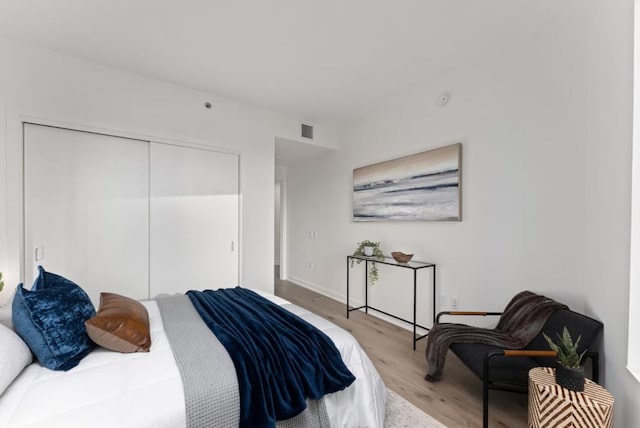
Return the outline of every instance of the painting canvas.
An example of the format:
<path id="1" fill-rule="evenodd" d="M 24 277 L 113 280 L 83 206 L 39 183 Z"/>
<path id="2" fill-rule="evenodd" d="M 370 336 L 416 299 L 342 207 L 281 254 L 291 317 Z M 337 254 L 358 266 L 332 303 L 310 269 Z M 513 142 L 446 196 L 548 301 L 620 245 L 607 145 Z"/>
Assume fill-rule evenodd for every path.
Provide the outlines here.
<path id="1" fill-rule="evenodd" d="M 353 170 L 353 221 L 415 220 L 420 221 L 461 221 L 460 193 L 461 189 L 461 144 L 460 143 L 360 168 Z"/>

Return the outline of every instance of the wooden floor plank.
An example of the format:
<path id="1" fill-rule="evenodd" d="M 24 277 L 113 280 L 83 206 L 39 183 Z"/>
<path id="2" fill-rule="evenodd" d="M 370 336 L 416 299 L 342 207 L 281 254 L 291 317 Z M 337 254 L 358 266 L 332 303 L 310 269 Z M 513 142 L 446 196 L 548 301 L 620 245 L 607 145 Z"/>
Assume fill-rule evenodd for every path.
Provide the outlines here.
<path id="1" fill-rule="evenodd" d="M 276 280 L 275 294 L 297 305 L 308 309 L 329 320 L 348 331 L 356 338 L 368 355 L 388 387 L 450 428 L 467 427 L 480 427 L 482 419 L 482 394 L 481 383 L 452 353 L 448 355 L 443 379 L 435 383 L 428 382 L 423 379 L 426 372 L 425 348 L 426 340 L 420 340 L 416 351 L 412 351 L 411 332 L 360 311 L 352 312 L 347 320 L 344 304 L 287 281 Z M 500 391 L 490 391 L 490 426 L 514 428 L 526 427 L 527 409 L 526 395 Z"/>

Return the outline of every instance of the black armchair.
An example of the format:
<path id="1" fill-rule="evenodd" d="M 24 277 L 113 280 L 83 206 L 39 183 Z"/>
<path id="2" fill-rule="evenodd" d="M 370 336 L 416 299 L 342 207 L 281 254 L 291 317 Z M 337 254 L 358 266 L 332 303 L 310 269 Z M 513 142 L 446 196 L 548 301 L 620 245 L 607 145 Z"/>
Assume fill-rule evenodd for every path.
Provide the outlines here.
<path id="1" fill-rule="evenodd" d="M 490 389 L 503 390 L 524 393 L 528 393 L 528 373 L 531 368 L 542 366 L 554 367 L 556 352 L 549 350 L 548 344 L 541 333 L 545 333 L 552 338 L 556 337 L 556 333 L 561 334 L 565 325 L 574 336 L 581 335 L 578 351 L 580 353 L 586 349 L 594 350 L 603 330 L 603 323 L 568 309 L 560 309 L 553 312 L 548 318 L 541 331 L 525 348 L 517 350 L 511 350 L 489 345 L 473 343 L 465 344 L 452 344 L 449 349 L 483 382 L 483 427 L 488 428 L 488 401 Z M 593 381 L 597 383 L 599 379 L 599 353 L 590 351 L 584 354 L 582 364 L 586 359 L 591 359 L 591 371 Z M 440 323 L 440 318 L 445 315 L 475 315 L 480 316 L 501 315 L 501 312 L 460 312 L 448 311 L 439 313 L 436 319 L 436 323 Z"/>

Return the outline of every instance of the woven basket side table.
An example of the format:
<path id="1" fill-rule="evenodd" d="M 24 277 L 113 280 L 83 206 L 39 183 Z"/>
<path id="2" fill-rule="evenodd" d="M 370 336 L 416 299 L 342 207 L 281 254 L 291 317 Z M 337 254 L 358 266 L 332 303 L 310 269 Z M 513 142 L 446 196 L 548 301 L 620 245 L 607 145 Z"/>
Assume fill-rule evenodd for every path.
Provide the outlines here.
<path id="1" fill-rule="evenodd" d="M 614 398 L 608 391 L 599 385 L 585 378 L 585 387 L 583 392 L 570 391 L 556 384 L 555 377 L 555 369 L 547 367 L 539 367 L 529 370 L 529 391 L 528 428 L 556 427 L 577 428 L 591 428 L 595 427 L 612 428 Z"/>

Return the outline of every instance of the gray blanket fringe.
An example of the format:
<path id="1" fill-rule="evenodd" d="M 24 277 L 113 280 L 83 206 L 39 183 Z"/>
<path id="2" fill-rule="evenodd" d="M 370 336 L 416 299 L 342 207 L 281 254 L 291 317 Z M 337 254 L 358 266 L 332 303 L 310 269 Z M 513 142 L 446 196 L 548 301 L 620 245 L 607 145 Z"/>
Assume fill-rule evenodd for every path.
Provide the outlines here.
<path id="1" fill-rule="evenodd" d="M 162 318 L 165 332 L 169 340 L 182 379 L 185 398 L 187 428 L 238 428 L 240 418 L 239 397 L 237 378 L 233 362 L 224 347 L 202 320 L 186 295 L 161 295 L 156 298 Z M 307 409 L 295 417 L 288 420 L 277 422 L 276 428 L 330 428 L 330 423 L 324 400 L 320 400 L 307 400 Z"/>
<path id="2" fill-rule="evenodd" d="M 166 334 L 168 338 L 182 379 L 185 399 L 187 428 L 208 428 L 212 427 L 229 428 L 238 428 L 240 413 L 238 385 L 234 364 L 224 347 L 203 321 L 186 295 L 174 295 L 172 296 L 160 296 L 156 298 L 161 314 Z"/>

